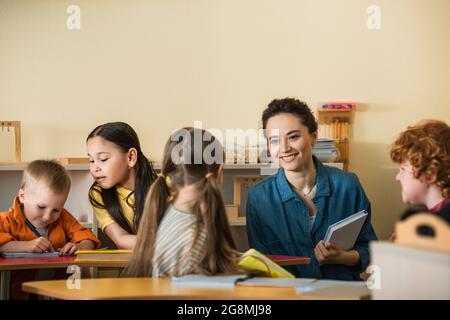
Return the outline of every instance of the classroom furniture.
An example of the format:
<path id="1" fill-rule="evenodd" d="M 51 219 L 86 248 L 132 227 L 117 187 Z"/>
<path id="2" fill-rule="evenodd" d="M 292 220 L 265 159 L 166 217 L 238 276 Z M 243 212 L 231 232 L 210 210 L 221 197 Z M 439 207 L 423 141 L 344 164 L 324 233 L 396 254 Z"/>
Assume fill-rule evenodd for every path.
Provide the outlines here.
<path id="1" fill-rule="evenodd" d="M 252 176 L 239 176 L 234 178 L 233 193 L 234 191 L 233 199 L 233 203 L 237 210 L 238 215 L 237 218 L 246 218 L 246 212 L 245 214 L 248 193 L 251 188 L 258 182 L 262 180 L 264 177 L 260 175 L 250 177 Z"/>
<path id="2" fill-rule="evenodd" d="M 225 300 L 252 299 L 285 299 L 287 300 L 298 299 L 298 294 L 294 288 L 281 288 L 241 287 L 225 288 L 174 286 L 169 278 L 105 278 L 101 279 L 81 279 L 80 289 L 67 289 L 66 280 L 41 281 L 27 282 L 23 284 L 22 289 L 27 292 L 58 299 L 92 300 L 115 299 L 211 299 Z"/>
<path id="3" fill-rule="evenodd" d="M 98 260 L 94 261 L 77 261 L 75 256 L 60 256 L 62 257 L 40 258 L 6 258 L 0 257 L 0 300 L 5 300 L 9 298 L 10 276 L 10 272 L 14 270 L 39 269 L 66 268 L 71 265 L 76 265 L 82 267 L 93 267 L 105 269 L 108 271 L 114 270 L 117 274 L 117 270 L 123 268 L 127 265 L 127 261 L 102 261 Z M 310 264 L 310 258 L 306 257 L 274 256 L 268 255 L 268 257 L 273 259 L 277 263 L 282 266 L 301 264 Z"/>
<path id="4" fill-rule="evenodd" d="M 19 121 L 12 121 L 0 120 L 1 131 L 0 134 L 5 131 L 10 132 L 10 130 L 14 130 L 14 158 L 16 163 L 20 163 L 21 161 L 21 122 Z M 0 150 L 3 154 L 3 152 L 8 152 L 5 150 Z"/>
<path id="5" fill-rule="evenodd" d="M 42 258 L 6 258 L 0 257 L 0 300 L 6 300 L 9 298 L 10 278 L 10 273 L 15 270 L 38 269 L 43 269 L 66 268 L 72 265 L 76 265 L 82 267 L 115 268 L 122 268 L 126 266 L 127 262 L 103 261 L 91 261 L 75 262 L 76 256 L 60 256 L 62 257 Z"/>
<path id="6" fill-rule="evenodd" d="M 61 160 L 70 164 L 63 165 L 68 171 L 71 178 L 72 184 L 65 207 L 70 212 L 86 227 L 91 228 L 96 235 L 101 236 L 94 218 L 92 207 L 88 198 L 88 191 L 93 182 L 92 178 L 89 171 L 89 164 L 73 164 L 74 160 Z M 256 175 L 262 178 L 275 172 L 271 166 L 266 164 L 226 164 L 224 168 L 224 179 L 222 188 L 225 203 L 234 206 L 235 202 L 235 183 L 236 179 L 244 179 L 248 178 L 253 179 Z M 10 207 L 14 198 L 19 190 L 25 163 L 16 164 L 0 165 L 0 211 L 7 211 Z M 237 244 L 238 250 L 244 252 L 249 248 L 247 240 L 245 215 L 243 211 L 238 211 L 238 218 L 230 220 L 231 230 Z M 342 168 L 342 163 L 328 163 L 330 165 Z M 162 168 L 160 164 L 153 165 L 158 172 Z"/>
<path id="7" fill-rule="evenodd" d="M 346 285 L 336 285 L 329 287 L 325 288 L 314 291 L 301 294 L 301 298 L 304 300 L 371 300 L 371 291 L 366 287 L 358 287 Z"/>
<path id="8" fill-rule="evenodd" d="M 39 281 L 27 282 L 23 284 L 22 289 L 26 292 L 57 299 L 74 300 L 144 299 L 170 299 L 179 300 L 183 299 L 234 300 L 246 299 L 251 300 L 288 300 L 311 299 L 360 299 L 369 297 L 369 290 L 355 290 L 353 286 L 342 286 L 337 288 L 333 287 L 326 290 L 325 294 L 315 293 L 298 293 L 294 287 L 266 287 L 236 286 L 232 288 L 173 286 L 169 278 L 104 278 L 102 279 L 80 279 L 80 289 L 68 289 L 65 280 Z"/>
<path id="9" fill-rule="evenodd" d="M 81 157 L 66 157 L 62 158 L 59 158 L 57 159 L 59 163 L 63 165 L 76 164 L 85 164 L 89 165 L 90 161 L 89 162 L 89 158 Z"/>
<path id="10" fill-rule="evenodd" d="M 350 129 L 353 122 L 353 113 L 354 109 L 326 109 L 318 108 L 317 112 L 318 132 L 319 138 L 326 138 L 335 140 L 335 143 L 339 151 L 341 157 L 336 161 L 343 164 L 343 170 L 348 172 L 349 160 L 349 155 Z"/>
<path id="11" fill-rule="evenodd" d="M 373 299 L 450 299 L 450 227 L 447 222 L 432 214 L 426 212 L 411 216 L 407 219 L 396 224 L 396 242 L 370 242 L 372 264 L 377 267 L 375 271 L 379 271 L 379 278 L 374 277 L 374 284 L 378 280 L 379 289 L 373 290 Z M 431 235 L 424 235 L 419 232 L 424 228 L 428 228 L 432 231 Z"/>
<path id="12" fill-rule="evenodd" d="M 65 207 L 81 222 L 91 226 L 93 222 L 93 212 L 87 196 L 89 189 L 93 182 L 93 180 L 90 174 L 88 164 L 75 164 L 65 164 L 64 166 L 69 172 L 72 182 L 71 189 Z M 239 195 L 235 195 L 235 183 L 238 181 L 246 181 L 247 178 L 253 180 L 257 176 L 261 178 L 275 172 L 269 165 L 263 164 L 226 164 L 224 169 L 224 179 L 222 188 L 225 203 L 231 205 L 238 201 Z M 20 187 L 22 176 L 26 163 L 14 164 L 0 165 L 0 211 L 6 211 L 10 208 L 12 201 Z M 237 219 L 229 222 L 233 226 L 245 226 L 245 220 Z M 342 164 L 338 163 L 328 163 L 326 164 L 342 168 Z M 161 166 L 155 163 L 154 168 L 159 171 Z M 240 212 L 238 216 L 244 216 Z"/>

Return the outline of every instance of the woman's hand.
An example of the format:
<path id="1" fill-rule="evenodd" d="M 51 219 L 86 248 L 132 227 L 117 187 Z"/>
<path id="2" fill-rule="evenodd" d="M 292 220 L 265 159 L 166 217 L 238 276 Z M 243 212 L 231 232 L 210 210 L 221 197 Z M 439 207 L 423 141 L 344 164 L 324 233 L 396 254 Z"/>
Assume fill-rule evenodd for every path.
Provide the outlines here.
<path id="1" fill-rule="evenodd" d="M 326 247 L 322 239 L 318 243 L 314 249 L 314 253 L 320 265 L 329 264 L 341 264 L 349 266 L 355 265 L 359 262 L 360 258 L 359 254 L 356 250 L 352 250 L 346 251 L 342 247 L 338 245 L 333 243 L 329 243 Z"/>

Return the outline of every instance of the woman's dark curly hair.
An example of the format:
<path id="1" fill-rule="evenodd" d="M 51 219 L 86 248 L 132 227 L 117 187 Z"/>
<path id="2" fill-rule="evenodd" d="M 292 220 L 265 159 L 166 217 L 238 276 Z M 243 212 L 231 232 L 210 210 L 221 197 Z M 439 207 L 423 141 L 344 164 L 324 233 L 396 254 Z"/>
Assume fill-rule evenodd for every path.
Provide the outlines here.
<path id="1" fill-rule="evenodd" d="M 263 129 L 266 129 L 268 120 L 276 115 L 284 113 L 296 115 L 299 119 L 301 124 L 307 127 L 310 134 L 316 132 L 318 128 L 316 119 L 310 109 L 306 103 L 294 98 L 285 98 L 283 99 L 276 99 L 272 100 L 268 106 L 263 112 L 262 117 L 262 121 Z"/>

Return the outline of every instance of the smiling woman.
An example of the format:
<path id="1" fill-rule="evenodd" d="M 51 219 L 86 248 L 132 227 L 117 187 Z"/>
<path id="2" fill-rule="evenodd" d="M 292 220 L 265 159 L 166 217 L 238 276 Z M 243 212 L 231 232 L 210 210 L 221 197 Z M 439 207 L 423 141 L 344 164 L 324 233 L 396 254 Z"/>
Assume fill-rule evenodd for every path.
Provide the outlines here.
<path id="1" fill-rule="evenodd" d="M 132 249 L 136 239 L 136 235 L 143 209 L 145 197 L 151 185 L 156 178 L 156 174 L 150 161 L 142 152 L 137 134 L 128 124 L 121 122 L 105 123 L 97 127 L 90 133 L 87 139 L 87 146 L 90 163 L 90 171 L 95 181 L 89 190 L 89 198 L 100 227 L 105 234 L 121 249 Z"/>
<path id="2" fill-rule="evenodd" d="M 268 143 L 269 151 L 273 161 L 279 163 L 280 167 L 278 173 L 265 179 L 254 186 L 249 193 L 247 203 L 247 228 L 250 246 L 266 254 L 301 256 L 311 256 L 311 264 L 307 265 L 287 267 L 298 277 L 323 278 L 349 280 L 359 279 L 359 275 L 367 266 L 369 262 L 368 241 L 377 239 L 370 221 L 370 204 L 356 175 L 323 165 L 312 153 L 312 148 L 317 139 L 317 123 L 308 106 L 299 100 L 288 98 L 272 101 L 263 113 L 262 121 Z M 362 210 L 367 210 L 369 214 L 353 248 L 347 251 L 334 244 L 325 247 L 323 240 L 328 226 Z"/>

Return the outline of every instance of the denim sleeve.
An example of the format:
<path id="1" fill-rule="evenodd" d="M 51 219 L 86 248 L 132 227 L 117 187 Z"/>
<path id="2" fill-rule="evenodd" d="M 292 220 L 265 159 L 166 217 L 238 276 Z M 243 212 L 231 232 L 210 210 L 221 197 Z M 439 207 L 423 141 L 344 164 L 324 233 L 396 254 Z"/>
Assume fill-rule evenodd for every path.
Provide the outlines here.
<path id="1" fill-rule="evenodd" d="M 256 218 L 256 213 L 253 202 L 252 192 L 249 192 L 248 195 L 246 207 L 246 227 L 249 246 L 251 248 L 255 248 L 255 242 L 257 242 L 258 241 L 254 238 L 257 236 L 257 231 L 256 233 L 257 226 L 255 222 Z"/>
<path id="2" fill-rule="evenodd" d="M 246 212 L 246 225 L 249 247 L 257 250 L 263 252 L 267 252 L 268 248 L 264 244 L 265 242 L 264 235 L 261 231 L 261 226 L 260 228 L 259 220 L 264 217 L 260 217 L 261 212 L 258 209 L 258 204 L 256 200 L 254 192 L 249 192 L 247 201 Z"/>
<path id="3" fill-rule="evenodd" d="M 357 177 L 355 176 L 358 185 L 358 189 L 355 206 L 361 210 L 367 210 L 368 215 L 363 225 L 360 233 L 356 241 L 354 248 L 360 255 L 360 263 L 355 268 L 355 278 L 359 280 L 359 274 L 364 271 L 370 263 L 369 242 L 372 241 L 377 240 L 377 237 L 371 223 L 371 205 L 362 187 L 359 182 Z"/>

